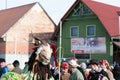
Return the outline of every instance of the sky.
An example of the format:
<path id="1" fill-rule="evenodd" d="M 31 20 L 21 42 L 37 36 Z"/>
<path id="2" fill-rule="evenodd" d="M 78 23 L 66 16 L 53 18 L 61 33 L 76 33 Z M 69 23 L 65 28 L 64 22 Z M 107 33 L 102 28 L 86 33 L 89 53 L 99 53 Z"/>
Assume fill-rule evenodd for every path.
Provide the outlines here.
<path id="1" fill-rule="evenodd" d="M 14 7 L 23 5 L 35 2 L 40 2 L 40 3 L 45 10 L 51 18 L 55 23 L 56 24 L 60 23 L 59 22 L 59 21 L 64 14 L 74 2 L 76 0 L 0 0 L 0 4 L 3 4 L 1 5 L 0 6 L 0 10 L 2 10 L 8 8 L 13 8 Z"/>
<path id="2" fill-rule="evenodd" d="M 41 1 L 39 0 L 0 0 L 0 10 L 8 8 L 16 7 L 17 6 L 23 5 L 31 3 L 38 1 Z"/>
<path id="3" fill-rule="evenodd" d="M 35 2 L 40 2 L 40 3 L 47 13 L 55 23 L 56 24 L 58 24 L 60 20 L 64 15 L 66 12 L 70 7 L 76 0 L 0 0 L 0 10 L 7 9 L 7 8 L 11 8 L 27 4 Z M 93 0 L 91 1 L 96 1 L 111 5 L 120 7 L 120 0 Z"/>
<path id="4" fill-rule="evenodd" d="M 92 0 L 95 1 L 107 4 L 115 6 L 120 7 L 120 0 Z"/>

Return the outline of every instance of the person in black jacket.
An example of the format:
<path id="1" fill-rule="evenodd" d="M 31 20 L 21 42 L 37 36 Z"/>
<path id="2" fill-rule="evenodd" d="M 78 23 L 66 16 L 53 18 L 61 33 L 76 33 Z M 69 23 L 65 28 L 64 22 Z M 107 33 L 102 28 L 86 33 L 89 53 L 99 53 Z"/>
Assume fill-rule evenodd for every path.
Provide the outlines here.
<path id="1" fill-rule="evenodd" d="M 83 63 L 76 62 L 78 63 L 78 67 L 77 67 L 79 71 L 83 74 L 84 80 L 86 80 L 85 70 L 87 66 L 86 63 L 82 62 Z"/>
<path id="2" fill-rule="evenodd" d="M 86 80 L 86 78 L 85 74 L 83 70 L 79 65 L 77 68 L 82 74 L 84 78 L 84 80 Z"/>
<path id="3" fill-rule="evenodd" d="M 107 78 L 105 79 L 109 80 L 108 74 L 101 68 L 100 69 L 99 64 L 97 60 L 93 59 L 94 60 L 90 60 L 89 67 L 90 65 L 91 71 L 89 73 L 88 80 L 99 80 L 100 77 L 100 80 L 102 80 L 102 78 Z"/>

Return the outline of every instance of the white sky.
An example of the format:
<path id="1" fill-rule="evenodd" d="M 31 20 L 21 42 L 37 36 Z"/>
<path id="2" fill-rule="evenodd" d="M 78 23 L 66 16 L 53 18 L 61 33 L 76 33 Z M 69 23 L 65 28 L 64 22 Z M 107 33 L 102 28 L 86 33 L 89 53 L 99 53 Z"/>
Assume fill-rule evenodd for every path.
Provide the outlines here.
<path id="1" fill-rule="evenodd" d="M 76 0 L 0 0 L 0 5 L 1 3 L 0 8 L 0 10 L 5 9 L 7 8 L 5 7 L 10 8 L 22 5 L 31 3 L 36 2 L 40 2 L 40 3 L 51 18 L 56 24 L 58 24 L 60 19 L 61 19 L 61 18 L 66 12 L 69 8 L 74 2 Z M 7 2 L 7 6 L 6 4 Z"/>
<path id="2" fill-rule="evenodd" d="M 10 8 L 23 5 L 35 2 L 40 2 L 40 3 L 45 10 L 51 18 L 56 24 L 58 24 L 60 20 L 69 8 L 76 0 L 0 0 L 0 10 L 8 8 Z M 120 0 L 92 0 L 95 1 L 102 2 L 108 4 L 116 6 L 119 6 L 120 8 Z"/>
<path id="3" fill-rule="evenodd" d="M 104 3 L 115 6 L 120 7 L 120 0 L 92 0 L 95 1 Z"/>
<path id="4" fill-rule="evenodd" d="M 54 16 L 52 18 L 55 23 L 58 24 L 60 20 L 64 15 L 66 12 L 75 1 L 76 0 L 42 0 L 44 1 L 41 0 L 40 4 L 41 2 L 41 4 L 45 9 L 48 14 L 49 12 L 49 16 Z"/>
<path id="5" fill-rule="evenodd" d="M 19 6 L 21 5 L 30 3 L 35 1 L 37 0 L 0 0 L 0 10 L 5 9 L 7 8 L 5 7 L 9 8 Z"/>

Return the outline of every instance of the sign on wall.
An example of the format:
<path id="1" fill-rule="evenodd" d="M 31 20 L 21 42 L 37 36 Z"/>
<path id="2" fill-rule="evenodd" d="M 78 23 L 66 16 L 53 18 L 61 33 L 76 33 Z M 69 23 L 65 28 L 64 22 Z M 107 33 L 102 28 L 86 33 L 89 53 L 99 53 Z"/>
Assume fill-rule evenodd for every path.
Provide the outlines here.
<path id="1" fill-rule="evenodd" d="M 90 53 L 88 54 L 93 53 L 106 53 L 106 39 L 103 37 L 97 37 L 93 38 L 72 38 L 71 41 L 71 52 L 75 54 L 79 54 L 88 53 L 86 54 Z"/>

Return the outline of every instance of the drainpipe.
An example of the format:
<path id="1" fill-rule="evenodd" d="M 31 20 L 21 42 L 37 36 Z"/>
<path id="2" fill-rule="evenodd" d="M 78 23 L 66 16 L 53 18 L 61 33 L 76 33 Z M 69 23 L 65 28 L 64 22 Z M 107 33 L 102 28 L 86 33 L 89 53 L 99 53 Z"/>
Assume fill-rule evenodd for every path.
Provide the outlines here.
<path id="1" fill-rule="evenodd" d="M 62 50 L 61 52 L 62 48 L 61 46 L 62 42 L 62 21 L 60 21 L 60 35 L 59 48 L 60 48 L 59 53 L 59 66 L 58 64 L 59 70 L 59 80 L 60 80 L 60 72 L 61 60 L 61 56 L 62 52 L 61 54 Z"/>

